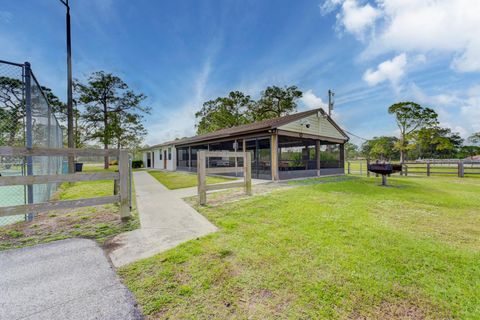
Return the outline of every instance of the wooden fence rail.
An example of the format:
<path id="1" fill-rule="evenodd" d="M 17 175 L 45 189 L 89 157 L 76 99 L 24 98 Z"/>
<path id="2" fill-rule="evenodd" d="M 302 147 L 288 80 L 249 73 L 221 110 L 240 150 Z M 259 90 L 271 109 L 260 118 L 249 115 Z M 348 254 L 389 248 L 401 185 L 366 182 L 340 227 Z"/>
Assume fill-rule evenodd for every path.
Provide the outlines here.
<path id="1" fill-rule="evenodd" d="M 407 176 L 413 174 L 430 176 L 435 175 L 455 175 L 459 177 L 463 177 L 471 175 L 480 175 L 480 161 L 441 161 L 439 160 L 435 161 L 412 161 L 404 162 L 402 166 L 402 172 L 399 174 Z M 347 161 L 346 168 L 347 174 L 358 174 L 362 175 L 365 174 L 369 175 L 367 168 L 369 162 L 363 161 Z"/>
<path id="2" fill-rule="evenodd" d="M 131 217 L 130 208 L 130 166 L 127 150 L 76 149 L 31 148 L 13 147 L 0 147 L 0 156 L 12 156 L 16 157 L 23 156 L 31 157 L 40 156 L 107 156 L 118 156 L 118 172 L 105 172 L 73 174 L 43 175 L 19 176 L 0 176 L 0 186 L 9 186 L 28 185 L 69 182 L 111 180 L 118 184 L 118 194 L 107 196 L 74 200 L 51 201 L 40 203 L 31 203 L 23 205 L 0 207 L 0 217 L 5 216 L 36 213 L 45 212 L 58 209 L 76 208 L 80 207 L 100 205 L 112 203 L 119 203 L 120 207 L 120 215 L 122 219 L 127 219 Z"/>
<path id="3" fill-rule="evenodd" d="M 238 152 L 216 151 L 199 151 L 197 155 L 198 192 L 200 205 L 206 205 L 206 197 L 207 191 L 239 187 L 244 187 L 246 195 L 251 195 L 251 152 Z M 239 181 L 209 185 L 206 184 L 206 180 L 207 174 L 229 173 L 232 172 L 244 172 L 244 181 Z M 207 161 L 209 157 L 236 158 L 243 157 L 243 167 L 219 167 L 207 168 Z"/>

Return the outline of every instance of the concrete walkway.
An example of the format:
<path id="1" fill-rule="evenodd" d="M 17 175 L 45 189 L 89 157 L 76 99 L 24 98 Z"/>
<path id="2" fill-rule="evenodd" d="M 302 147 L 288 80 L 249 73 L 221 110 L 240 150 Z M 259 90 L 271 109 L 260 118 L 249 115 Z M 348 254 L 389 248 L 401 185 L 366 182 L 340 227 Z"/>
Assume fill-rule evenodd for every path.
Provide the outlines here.
<path id="1" fill-rule="evenodd" d="M 109 254 L 112 263 L 117 267 L 142 259 L 149 257 L 174 247 L 183 242 L 203 236 L 216 231 L 216 227 L 190 206 L 184 202 L 181 198 L 193 192 L 193 188 L 186 192 L 175 192 L 167 189 L 147 172 L 143 171 L 134 172 L 134 178 L 137 204 L 141 225 L 140 229 L 117 235 L 111 242 L 113 248 Z"/>
<path id="2" fill-rule="evenodd" d="M 21 319 L 48 319 L 57 320 L 76 319 L 80 320 L 99 319 L 143 319 L 130 292 L 120 281 L 101 248 L 93 240 L 79 239 L 70 239 L 19 249 L 9 250 L 0 252 L 0 319 L 10 320 Z"/>

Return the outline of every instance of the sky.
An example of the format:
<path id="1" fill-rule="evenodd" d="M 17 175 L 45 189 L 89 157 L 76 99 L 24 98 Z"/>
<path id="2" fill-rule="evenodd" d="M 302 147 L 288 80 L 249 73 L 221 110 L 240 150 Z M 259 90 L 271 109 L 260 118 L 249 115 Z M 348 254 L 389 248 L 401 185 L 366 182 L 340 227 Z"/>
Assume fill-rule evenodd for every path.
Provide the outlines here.
<path id="1" fill-rule="evenodd" d="M 300 1 L 288 0 L 171 0 L 70 0 L 72 21 L 73 74 L 76 79 L 85 79 L 92 72 L 102 70 L 119 75 L 133 90 L 149 96 L 145 103 L 153 109 L 146 119 L 146 126 L 149 132 L 146 141 L 149 145 L 195 134 L 195 112 L 201 108 L 203 102 L 239 89 L 255 99 L 269 85 L 285 86 L 296 85 L 305 93 L 298 105 L 299 111 L 326 106 L 328 89 L 335 91 L 334 119 L 349 132 L 354 143 L 361 144 L 363 138 L 398 134 L 394 119 L 387 111 L 389 105 L 401 101 L 414 101 L 437 110 L 441 124 L 466 137 L 480 130 L 480 20 L 480 0 L 304 0 Z M 52 88 L 57 95 L 66 100 L 65 8 L 58 0 L 0 0 L 0 59 L 16 62 L 28 61 L 42 85 Z"/>

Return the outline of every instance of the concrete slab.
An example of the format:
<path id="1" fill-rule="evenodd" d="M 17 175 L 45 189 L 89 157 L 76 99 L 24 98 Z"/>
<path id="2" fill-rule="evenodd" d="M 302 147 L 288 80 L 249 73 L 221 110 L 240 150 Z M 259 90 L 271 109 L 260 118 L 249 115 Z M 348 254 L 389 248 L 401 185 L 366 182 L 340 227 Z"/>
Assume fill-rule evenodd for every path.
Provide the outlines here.
<path id="1" fill-rule="evenodd" d="M 69 239 L 26 248 L 0 252 L 0 319 L 10 320 L 17 319 L 82 319 L 139 319 L 143 318 L 137 307 L 133 297 L 126 287 L 122 284 L 109 263 L 103 251 L 94 241 L 83 239 Z"/>
<path id="2" fill-rule="evenodd" d="M 113 249 L 108 253 L 114 266 L 119 267 L 138 260 L 149 257 L 174 247 L 180 243 L 206 235 L 217 230 L 215 226 L 171 191 L 166 188 L 147 172 L 143 171 L 134 172 L 134 176 L 137 204 L 140 218 L 141 228 L 136 230 L 119 235 L 111 240 L 110 245 Z"/>

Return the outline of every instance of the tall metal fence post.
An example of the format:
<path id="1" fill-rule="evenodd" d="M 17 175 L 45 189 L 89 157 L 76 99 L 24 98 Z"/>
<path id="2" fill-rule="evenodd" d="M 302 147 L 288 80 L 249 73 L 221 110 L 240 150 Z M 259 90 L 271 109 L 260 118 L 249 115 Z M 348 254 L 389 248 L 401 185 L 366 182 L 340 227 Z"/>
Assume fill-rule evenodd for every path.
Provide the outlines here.
<path id="1" fill-rule="evenodd" d="M 33 129 L 32 112 L 31 86 L 31 66 L 29 62 L 25 62 L 24 67 L 25 99 L 26 129 L 25 136 L 26 140 L 25 142 L 27 148 L 31 149 L 33 145 L 33 137 L 32 133 Z M 33 185 L 29 184 L 31 185 L 27 185 L 27 204 L 33 204 L 34 200 L 33 193 Z M 32 156 L 27 156 L 27 175 L 33 175 L 33 160 Z M 31 221 L 34 215 L 32 212 L 26 215 L 27 221 Z"/>

